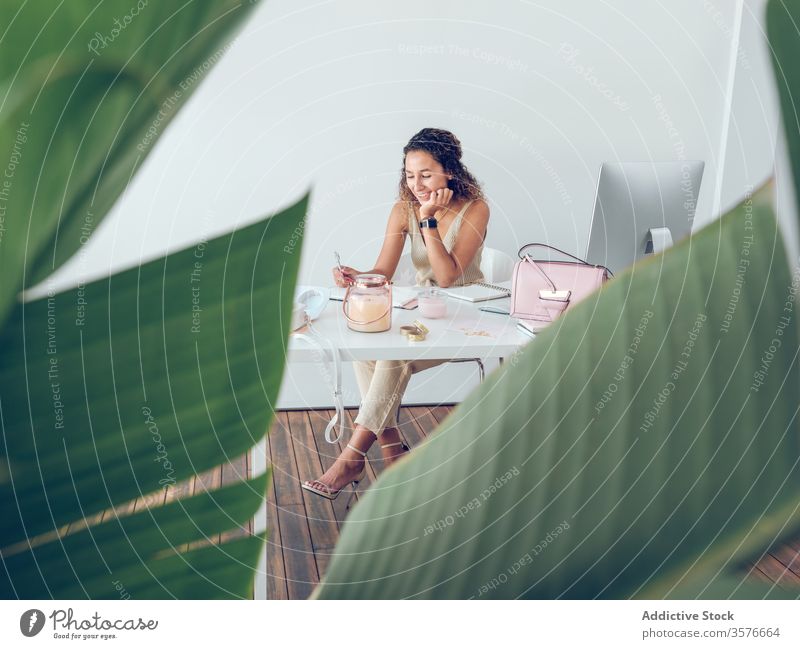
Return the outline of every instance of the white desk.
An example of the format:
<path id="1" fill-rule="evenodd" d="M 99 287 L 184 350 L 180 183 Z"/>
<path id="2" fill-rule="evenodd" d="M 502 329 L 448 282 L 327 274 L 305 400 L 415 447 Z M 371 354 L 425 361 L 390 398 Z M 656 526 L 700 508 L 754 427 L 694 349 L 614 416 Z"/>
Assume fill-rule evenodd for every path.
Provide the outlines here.
<path id="1" fill-rule="evenodd" d="M 448 316 L 443 319 L 430 319 L 422 317 L 418 309 L 406 310 L 394 308 L 392 314 L 392 326 L 389 331 L 378 333 L 363 333 L 350 330 L 343 315 L 341 302 L 331 300 L 321 315 L 312 323 L 315 331 L 332 341 L 339 350 L 343 361 L 366 360 L 470 359 L 507 358 L 533 339 L 516 328 L 516 321 L 508 316 L 480 311 L 479 306 L 496 306 L 508 309 L 509 298 L 504 298 L 475 304 L 448 298 Z M 310 344 L 290 335 L 287 353 L 287 362 L 317 363 L 321 361 L 319 350 Z M 399 332 L 400 326 L 410 324 L 418 318 L 430 331 L 425 341 L 411 342 Z M 266 599 L 266 545 L 256 573 L 255 599 Z M 254 449 L 252 461 L 253 475 L 258 475 L 266 469 L 266 441 L 262 440 Z M 266 502 L 255 515 L 254 529 L 257 534 L 266 528 Z"/>
<path id="2" fill-rule="evenodd" d="M 532 339 L 516 328 L 516 321 L 507 316 L 480 311 L 478 307 L 486 305 L 508 308 L 509 298 L 474 303 L 448 298 L 448 316 L 443 319 L 431 319 L 422 317 L 418 309 L 406 310 L 394 308 L 392 314 L 392 326 L 389 331 L 378 333 L 360 333 L 349 329 L 342 311 L 342 303 L 331 300 L 321 315 L 313 324 L 315 331 L 332 341 L 339 350 L 344 361 L 365 360 L 395 360 L 501 358 L 508 357 Z M 289 336 L 288 362 L 319 362 L 319 352 L 308 343 Z M 411 342 L 399 332 L 400 326 L 412 324 L 418 318 L 430 331 L 425 341 Z"/>

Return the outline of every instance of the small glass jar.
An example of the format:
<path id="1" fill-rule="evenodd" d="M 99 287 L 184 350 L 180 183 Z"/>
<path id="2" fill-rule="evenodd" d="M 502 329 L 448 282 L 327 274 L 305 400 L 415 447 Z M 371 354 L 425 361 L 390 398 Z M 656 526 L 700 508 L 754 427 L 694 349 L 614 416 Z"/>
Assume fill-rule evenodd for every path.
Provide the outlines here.
<path id="1" fill-rule="evenodd" d="M 447 304 L 445 294 L 439 290 L 432 288 L 422 291 L 418 296 L 418 306 L 420 314 L 424 317 L 434 319 L 447 317 Z"/>
<path id="2" fill-rule="evenodd" d="M 392 296 L 391 285 L 383 274 L 360 274 L 355 277 L 353 284 L 348 287 L 342 307 L 349 329 L 360 332 L 381 332 L 389 330 L 391 326 Z"/>

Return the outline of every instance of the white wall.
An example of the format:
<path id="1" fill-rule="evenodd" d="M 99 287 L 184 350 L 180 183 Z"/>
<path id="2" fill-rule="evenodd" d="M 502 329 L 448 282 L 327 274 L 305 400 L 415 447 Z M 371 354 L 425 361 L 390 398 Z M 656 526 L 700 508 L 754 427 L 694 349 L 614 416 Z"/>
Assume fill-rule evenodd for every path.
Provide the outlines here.
<path id="1" fill-rule="evenodd" d="M 452 129 L 462 140 L 468 165 L 483 183 L 492 208 L 488 244 L 513 253 L 523 243 L 543 240 L 579 254 L 585 252 L 597 173 L 602 160 L 701 159 L 707 162 L 695 224 L 711 221 L 716 190 L 728 197 L 733 193 L 717 175 L 728 132 L 724 115 L 731 88 L 730 59 L 739 3 L 690 0 L 547 0 L 539 3 L 408 0 L 400 4 L 358 0 L 321 3 L 269 0 L 256 11 L 252 21 L 156 146 L 139 175 L 91 241 L 81 265 L 95 275 L 132 264 L 259 217 L 289 203 L 312 186 L 313 196 L 302 259 L 301 283 L 328 283 L 334 248 L 354 267 L 371 267 L 380 245 L 388 212 L 395 197 L 403 143 L 423 125 Z M 410 400 L 458 400 L 474 382 L 460 365 L 446 376 L 424 380 L 424 395 L 409 393 Z M 296 388 L 316 384 L 318 374 L 307 367 L 289 374 L 281 398 L 282 405 L 325 402 L 326 389 Z M 76 283 L 77 263 L 59 273 L 63 283 Z"/>

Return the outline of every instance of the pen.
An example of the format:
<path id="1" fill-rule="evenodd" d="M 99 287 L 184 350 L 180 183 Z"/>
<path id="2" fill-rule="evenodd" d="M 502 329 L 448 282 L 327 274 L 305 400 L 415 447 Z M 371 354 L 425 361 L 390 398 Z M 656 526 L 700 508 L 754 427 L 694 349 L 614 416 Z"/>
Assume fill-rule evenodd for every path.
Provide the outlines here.
<path id="1" fill-rule="evenodd" d="M 502 309 L 498 307 L 485 306 L 483 307 L 479 307 L 480 311 L 504 315 L 510 315 L 509 311 Z"/>
<path id="2" fill-rule="evenodd" d="M 341 264 L 341 260 L 338 251 L 334 251 L 334 254 L 338 269 L 343 278 L 350 284 L 352 284 L 352 280 L 349 275 L 345 275 L 343 268 Z"/>

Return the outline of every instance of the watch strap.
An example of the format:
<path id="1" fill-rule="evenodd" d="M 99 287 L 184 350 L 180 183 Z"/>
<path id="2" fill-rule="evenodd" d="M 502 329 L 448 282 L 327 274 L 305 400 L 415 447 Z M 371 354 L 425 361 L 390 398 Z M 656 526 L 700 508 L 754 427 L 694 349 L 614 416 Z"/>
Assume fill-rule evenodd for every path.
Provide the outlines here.
<path id="1" fill-rule="evenodd" d="M 438 228 L 438 220 L 433 217 L 429 217 L 422 220 L 419 224 L 420 228 Z"/>

